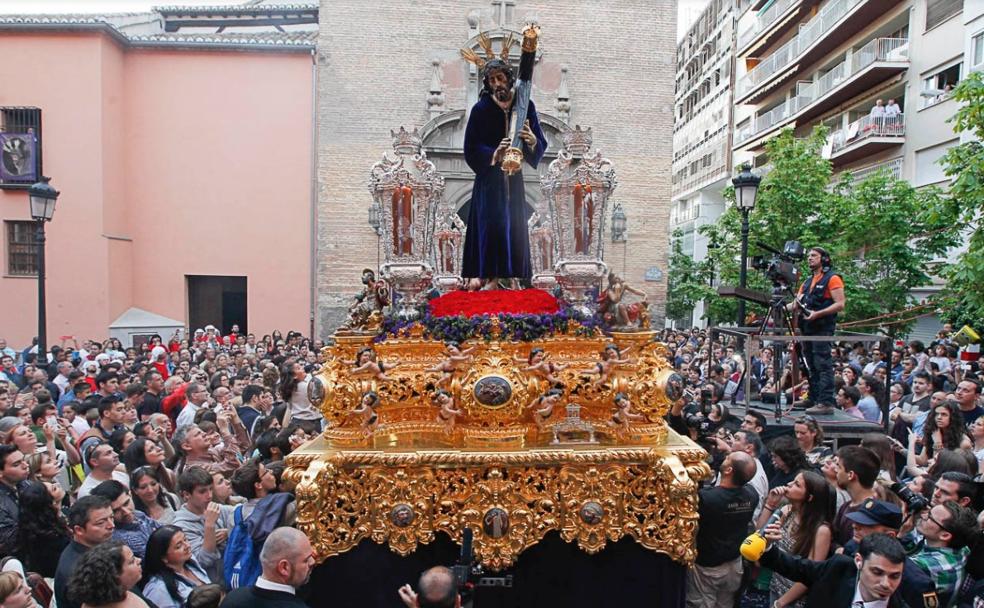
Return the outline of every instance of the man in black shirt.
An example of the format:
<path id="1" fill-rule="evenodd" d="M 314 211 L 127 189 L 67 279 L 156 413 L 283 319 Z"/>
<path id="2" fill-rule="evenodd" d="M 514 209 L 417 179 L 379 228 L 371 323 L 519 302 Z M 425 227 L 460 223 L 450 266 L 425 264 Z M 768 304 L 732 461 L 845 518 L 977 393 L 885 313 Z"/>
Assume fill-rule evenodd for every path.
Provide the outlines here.
<path id="1" fill-rule="evenodd" d="M 696 541 L 697 555 L 695 566 L 688 571 L 687 582 L 687 608 L 717 608 L 731 605 L 741 580 L 742 566 L 739 548 L 749 530 L 749 525 L 758 502 L 758 495 L 748 483 L 754 476 L 756 469 L 753 459 L 746 453 L 737 451 L 728 455 L 721 465 L 719 483 L 716 487 L 702 489 L 699 494 L 699 527 Z"/>
<path id="2" fill-rule="evenodd" d="M 161 412 L 161 397 L 164 387 L 164 379 L 160 372 L 156 371 L 148 371 L 143 378 L 143 383 L 146 388 L 143 398 L 138 410 L 141 421 L 147 421 L 153 414 Z"/>
<path id="3" fill-rule="evenodd" d="M 73 573 L 78 559 L 91 548 L 111 539 L 115 527 L 110 500 L 103 497 L 90 495 L 79 499 L 68 511 L 68 523 L 73 535 L 73 540 L 64 549 L 59 560 L 54 579 L 54 593 L 58 608 L 79 608 L 79 604 L 67 596 L 67 583 Z"/>

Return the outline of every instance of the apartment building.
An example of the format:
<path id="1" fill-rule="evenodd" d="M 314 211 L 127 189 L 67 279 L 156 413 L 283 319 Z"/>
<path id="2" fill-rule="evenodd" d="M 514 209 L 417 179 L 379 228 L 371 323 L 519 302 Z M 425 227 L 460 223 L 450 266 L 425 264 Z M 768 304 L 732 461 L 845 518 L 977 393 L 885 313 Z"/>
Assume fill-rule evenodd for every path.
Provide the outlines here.
<path id="1" fill-rule="evenodd" d="M 792 127 L 797 135 L 806 135 L 815 125 L 824 124 L 831 130 L 824 152 L 838 174 L 849 171 L 856 180 L 883 168 L 918 187 L 948 182 L 938 161 L 959 139 L 947 122 L 957 108 L 950 91 L 975 63 L 976 53 L 984 58 L 984 36 L 977 38 L 964 12 L 964 0 L 751 0 L 738 17 L 736 51 L 734 163 L 750 162 L 757 168 L 769 164 L 764 144 L 786 127 Z M 984 19 L 978 19 L 980 0 L 966 0 L 978 29 L 984 29 Z M 915 328 L 914 335 L 932 334 L 938 323 L 930 318 Z M 921 299 L 936 288 L 931 286 L 915 295 Z"/>
<path id="2" fill-rule="evenodd" d="M 670 231 L 681 229 L 683 251 L 698 261 L 706 257 L 708 242 L 696 230 L 702 225 L 715 222 L 724 210 L 723 190 L 727 186 L 732 170 L 733 98 L 735 0 L 711 0 L 678 44 L 672 170 L 672 203 L 670 215 Z M 683 320 L 683 325 L 700 324 L 704 304 L 698 304 L 691 320 Z"/>

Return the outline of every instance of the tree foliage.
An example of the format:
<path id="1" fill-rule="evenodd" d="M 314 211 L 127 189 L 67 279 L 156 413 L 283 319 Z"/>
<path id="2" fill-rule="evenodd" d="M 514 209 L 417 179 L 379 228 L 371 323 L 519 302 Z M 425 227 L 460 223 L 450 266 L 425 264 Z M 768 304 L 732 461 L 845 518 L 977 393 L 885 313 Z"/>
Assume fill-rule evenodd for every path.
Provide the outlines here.
<path id="1" fill-rule="evenodd" d="M 980 330 L 984 325 L 984 299 L 981 295 L 981 287 L 984 283 L 984 233 L 980 226 L 981 215 L 984 210 L 984 141 L 984 78 L 980 72 L 973 72 L 954 89 L 953 96 L 961 105 L 951 120 L 955 132 L 969 139 L 948 150 L 942 161 L 946 175 L 954 180 L 949 189 L 958 222 L 965 228 L 966 249 L 941 270 L 947 284 L 941 295 L 941 307 L 945 319 L 956 324 L 969 324 Z"/>
<path id="2" fill-rule="evenodd" d="M 828 132 L 817 127 L 808 137 L 796 138 L 788 128 L 766 145 L 772 169 L 763 177 L 754 210 L 750 214 L 749 255 L 768 254 L 754 245 L 760 242 L 780 250 L 786 241 L 799 240 L 805 248 L 821 246 L 831 253 L 838 273 L 844 278 L 847 303 L 841 321 L 860 320 L 906 309 L 913 304 L 911 289 L 931 283 L 935 260 L 956 243 L 954 204 L 936 188 L 918 190 L 881 172 L 856 183 L 848 175 L 831 184 L 832 166 L 821 154 Z M 709 262 L 718 272 L 721 285 L 738 285 L 741 215 L 732 204 L 716 222 L 698 229 L 718 246 L 710 251 Z M 709 294 L 706 318 L 712 323 L 733 322 L 737 302 Z M 747 287 L 769 293 L 773 287 L 759 271 L 749 270 Z M 892 334 L 902 334 L 911 323 L 880 327 Z M 747 310 L 763 316 L 765 309 L 748 303 Z M 697 287 L 675 284 L 670 289 L 691 290 Z M 735 199 L 732 188 L 724 194 L 731 203 Z M 804 277 L 810 272 L 804 263 L 800 266 Z"/>
<path id="3" fill-rule="evenodd" d="M 669 286 L 666 307 L 666 314 L 669 319 L 680 322 L 689 323 L 692 312 L 697 302 L 705 300 L 714 294 L 709 284 L 712 275 L 706 261 L 697 262 L 683 252 L 682 243 L 683 233 L 678 228 L 671 236 L 671 250 L 669 262 L 668 281 Z"/>

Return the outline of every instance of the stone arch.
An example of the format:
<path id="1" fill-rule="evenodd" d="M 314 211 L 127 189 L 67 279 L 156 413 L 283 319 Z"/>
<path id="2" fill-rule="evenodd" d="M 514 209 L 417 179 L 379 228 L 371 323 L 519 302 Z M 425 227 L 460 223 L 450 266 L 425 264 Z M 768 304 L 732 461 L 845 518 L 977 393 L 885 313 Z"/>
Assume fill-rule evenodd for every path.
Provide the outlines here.
<path id="1" fill-rule="evenodd" d="M 469 201 L 474 174 L 465 161 L 463 151 L 464 130 L 467 124 L 467 112 L 462 109 L 444 112 L 427 122 L 420 130 L 423 149 L 445 179 L 445 200 L 461 215 L 463 220 L 467 221 L 467 205 Z M 562 138 L 563 132 L 569 128 L 564 121 L 550 114 L 539 112 L 541 125 L 548 142 L 548 149 L 536 172 L 528 169 L 524 173 L 528 202 L 536 205 L 542 197 L 539 184 L 539 176 L 556 156 L 563 145 Z"/>

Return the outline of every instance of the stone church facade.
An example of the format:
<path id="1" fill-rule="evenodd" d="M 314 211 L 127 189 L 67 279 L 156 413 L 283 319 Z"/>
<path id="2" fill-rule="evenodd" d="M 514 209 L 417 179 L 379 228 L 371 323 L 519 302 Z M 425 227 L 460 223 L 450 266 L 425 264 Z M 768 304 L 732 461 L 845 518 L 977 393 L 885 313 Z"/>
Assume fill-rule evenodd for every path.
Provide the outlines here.
<path id="1" fill-rule="evenodd" d="M 605 261 L 613 271 L 624 275 L 628 283 L 648 292 L 655 327 L 661 326 L 666 295 L 675 62 L 676 2 L 672 0 L 581 0 L 571 3 L 517 0 L 402 0 L 395 2 L 322 0 L 317 58 L 317 260 L 316 333 L 324 338 L 343 321 L 364 267 L 377 268 L 377 235 L 367 221 L 371 197 L 367 188 L 370 167 L 392 149 L 391 130 L 420 128 L 426 153 L 446 179 L 445 199 L 457 209 L 469 201 L 472 176 L 461 152 L 468 109 L 476 101 L 481 84 L 473 67 L 459 56 L 460 47 L 477 48 L 477 34 L 489 31 L 497 52 L 504 34 L 521 31 L 526 20 L 536 19 L 542 28 L 540 55 L 534 73 L 533 97 L 549 142 L 548 154 L 537 170 L 524 166 L 528 198 L 540 198 L 539 177 L 561 147 L 561 131 L 579 125 L 593 129 L 594 146 L 612 161 L 619 182 L 611 200 L 620 202 L 628 218 L 626 243 L 612 243 L 606 234 Z"/>

